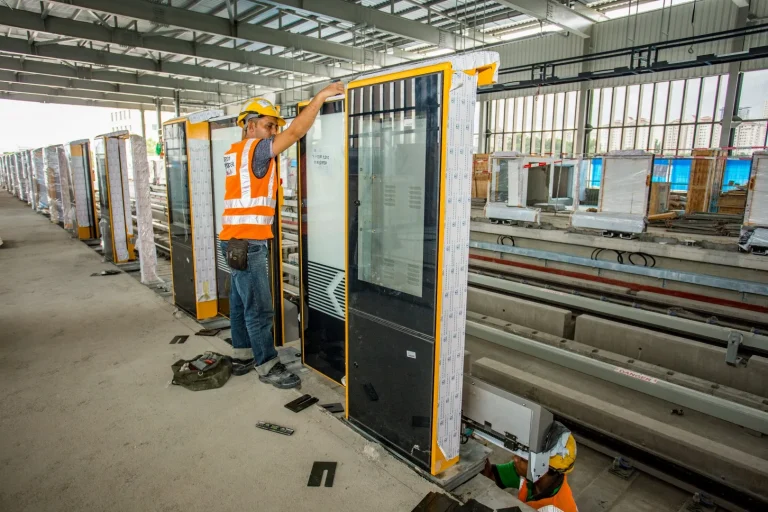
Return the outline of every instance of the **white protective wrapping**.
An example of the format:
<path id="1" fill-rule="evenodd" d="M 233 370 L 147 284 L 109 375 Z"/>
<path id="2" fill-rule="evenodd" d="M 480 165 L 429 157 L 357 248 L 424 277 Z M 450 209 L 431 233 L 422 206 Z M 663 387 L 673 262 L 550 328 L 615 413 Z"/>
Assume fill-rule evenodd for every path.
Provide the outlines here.
<path id="1" fill-rule="evenodd" d="M 600 196 L 598 211 L 609 213 L 623 213 L 637 215 L 644 217 L 647 211 L 654 156 L 643 151 L 629 150 L 631 151 L 613 151 L 604 157 L 603 162 Z"/>
<path id="2" fill-rule="evenodd" d="M 10 170 L 12 181 L 12 186 L 11 190 L 14 196 L 21 199 L 21 183 L 19 175 L 17 154 L 15 153 L 9 156 L 10 162 Z"/>
<path id="3" fill-rule="evenodd" d="M 57 147 L 62 195 L 62 219 L 64 228 L 72 233 L 76 233 L 74 196 L 71 182 L 71 175 L 69 167 L 69 163 L 66 150 L 62 144 Z"/>
<path id="4" fill-rule="evenodd" d="M 8 154 L 10 155 L 6 155 L 6 161 L 8 169 L 8 189 L 12 195 L 16 196 L 16 180 L 14 162 L 15 162 L 15 158 L 13 154 Z"/>
<path id="5" fill-rule="evenodd" d="M 18 182 L 18 195 L 19 199 L 26 202 L 28 199 L 28 187 L 24 163 L 23 156 L 21 152 L 15 154 L 16 166 L 16 171 Z"/>
<path id="6" fill-rule="evenodd" d="M 125 144 L 125 140 L 114 137 L 106 137 L 106 148 L 107 176 L 109 193 L 110 215 L 112 227 L 112 236 L 115 252 L 114 261 L 121 263 L 130 259 L 127 244 L 127 233 L 124 197 L 123 181 L 127 181 L 127 176 L 123 180 L 123 175 L 127 171 L 121 165 L 119 146 Z"/>
<path id="7" fill-rule="evenodd" d="M 575 228 L 623 233 L 638 234 L 644 232 L 646 223 L 644 216 L 624 213 L 609 213 L 578 211 L 574 211 L 570 218 L 571 226 Z"/>
<path id="8" fill-rule="evenodd" d="M 136 244 L 139 252 L 141 283 L 148 284 L 162 282 L 157 273 L 157 257 L 154 236 L 152 210 L 151 204 L 149 163 L 146 148 L 145 138 L 135 135 L 131 135 L 128 142 L 130 149 L 130 157 L 127 164 L 132 171 L 134 179 L 138 236 Z"/>
<path id="9" fill-rule="evenodd" d="M 36 192 L 37 192 L 32 165 L 30 151 L 26 150 L 21 152 L 24 172 L 27 184 L 27 203 L 35 210 L 37 203 Z"/>
<path id="10" fill-rule="evenodd" d="M 125 218 L 125 222 L 127 237 L 130 240 L 133 236 L 132 206 L 131 202 L 133 189 L 129 186 L 134 176 L 130 170 L 126 147 L 127 137 L 121 137 L 118 142 L 121 169 L 123 201 L 123 210 Z"/>
<path id="11" fill-rule="evenodd" d="M 88 165 L 89 141 L 75 141 L 70 143 L 70 166 L 74 191 L 75 209 L 75 217 L 78 227 L 90 227 L 91 223 L 89 209 L 93 208 L 89 202 L 87 189 L 89 182 L 87 178 L 90 169 Z M 76 147 L 80 148 L 80 155 L 73 154 L 72 150 Z"/>
<path id="12" fill-rule="evenodd" d="M 39 211 L 43 211 L 48 209 L 48 194 L 45 177 L 45 168 L 43 160 L 43 148 L 39 148 L 31 151 L 33 174 L 34 174 L 38 192 L 37 197 L 38 202 L 37 209 Z"/>
<path id="13" fill-rule="evenodd" d="M 744 219 L 743 223 L 748 226 L 755 226 L 768 227 L 768 152 L 761 151 L 753 154 L 749 184 Z"/>
<path id="14" fill-rule="evenodd" d="M 60 179 L 60 174 L 58 152 L 58 146 L 49 146 L 43 149 L 43 163 L 45 170 L 45 181 L 48 197 L 50 220 L 55 223 L 63 223 L 62 189 Z"/>
<path id="15" fill-rule="evenodd" d="M 360 78 L 368 78 L 436 64 L 450 62 L 453 68 L 448 101 L 447 144 L 445 151 L 445 190 L 444 231 L 439 235 L 443 241 L 442 278 L 442 310 L 435 313 L 440 314 L 439 375 L 437 418 L 438 426 L 436 443 L 444 458 L 448 460 L 458 457 L 460 446 L 461 416 L 465 335 L 471 202 L 474 114 L 477 95 L 478 74 L 469 75 L 463 70 L 471 70 L 491 65 L 495 65 L 493 81 L 496 81 L 499 59 L 498 52 L 479 51 L 457 55 L 441 57 L 413 64 L 407 64 L 372 73 Z"/>
<path id="16" fill-rule="evenodd" d="M 195 286 L 196 302 L 207 302 L 217 299 L 216 261 L 214 250 L 215 241 L 213 203 L 211 175 L 211 145 L 209 140 L 188 138 L 187 142 L 190 158 L 190 193 L 192 208 L 193 236 L 193 251 L 195 262 Z"/>

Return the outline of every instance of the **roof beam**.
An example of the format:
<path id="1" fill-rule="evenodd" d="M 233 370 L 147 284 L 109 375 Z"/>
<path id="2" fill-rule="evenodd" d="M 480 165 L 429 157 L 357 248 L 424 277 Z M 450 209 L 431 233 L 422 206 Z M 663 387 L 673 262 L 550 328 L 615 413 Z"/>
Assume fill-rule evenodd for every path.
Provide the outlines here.
<path id="1" fill-rule="evenodd" d="M 261 0 L 266 3 L 310 12 L 343 21 L 374 28 L 379 31 L 444 48 L 463 49 L 462 38 L 455 33 L 442 30 L 436 27 L 393 14 L 389 14 L 378 9 L 371 8 L 341 0 L 283 0 L 279 1 L 267 0 Z M 476 38 L 477 34 L 473 31 L 467 37 Z"/>
<path id="2" fill-rule="evenodd" d="M 32 11 L 16 10 L 0 6 L 0 24 L 20 29 L 47 33 L 48 34 L 88 40 L 173 54 L 240 64 L 307 74 L 323 77 L 335 77 L 350 73 L 351 69 L 347 70 L 291 59 L 212 45 L 206 45 L 169 37 L 165 37 L 159 34 L 142 34 L 135 31 L 73 20 L 49 15 L 44 19 Z"/>
<path id="3" fill-rule="evenodd" d="M 128 103 L 143 104 L 151 103 L 148 97 L 128 94 L 92 91 L 77 89 L 69 89 L 17 83 L 6 83 L 0 82 L 0 93 L 5 92 L 15 92 L 48 96 L 54 96 L 104 101 L 116 101 Z"/>
<path id="4" fill-rule="evenodd" d="M 37 46 L 19 38 L 0 37 L 0 51 L 30 56 L 35 56 L 66 60 L 97 65 L 158 73 L 164 73 L 204 79 L 246 84 L 277 89 L 300 85 L 292 81 L 246 73 L 222 70 L 214 68 L 184 64 L 166 61 L 154 61 L 146 58 L 119 54 L 73 46 L 57 45 Z"/>
<path id="5" fill-rule="evenodd" d="M 152 103 L 148 103 L 138 104 L 112 101 L 92 100 L 59 96 L 51 96 L 36 94 L 13 92 L 0 92 L 0 100 L 4 99 L 18 101 L 23 101 L 39 103 L 60 104 L 83 106 L 92 106 L 117 109 L 133 109 L 138 110 L 143 107 L 146 110 L 155 110 L 157 106 Z M 174 105 L 166 105 L 162 104 L 160 110 L 167 111 L 175 111 Z M 182 105 L 182 110 L 189 111 L 197 110 Z"/>
<path id="6" fill-rule="evenodd" d="M 0 69 L 13 71 L 103 82 L 125 85 L 136 85 L 190 91 L 197 91 L 209 94 L 225 94 L 241 98 L 255 95 L 260 89 L 244 86 L 235 86 L 206 81 L 199 81 L 179 79 L 147 74 L 121 72 L 113 70 L 98 69 L 82 66 L 74 66 L 34 60 L 0 56 Z"/>
<path id="7" fill-rule="evenodd" d="M 0 69 L 0 82 L 13 83 L 93 91 L 105 93 L 118 93 L 142 96 L 153 98 L 157 97 L 174 100 L 174 91 L 170 89 L 133 85 L 126 85 L 88 80 L 47 75 L 22 73 Z M 236 96 L 213 93 L 203 93 L 187 91 L 179 91 L 180 100 L 185 103 L 217 106 L 224 103 L 238 100 Z M 142 101 L 148 101 L 146 97 Z"/>
<path id="8" fill-rule="evenodd" d="M 556 25 L 573 34 L 583 38 L 587 38 L 590 36 L 585 32 L 594 22 L 590 19 L 582 15 L 558 2 L 550 0 L 496 0 L 499 4 L 536 18 L 543 21 L 547 21 Z"/>
<path id="9" fill-rule="evenodd" d="M 229 19 L 142 0 L 51 0 L 54 2 L 98 11 L 109 14 L 147 21 L 158 24 L 182 28 L 198 32 L 288 48 L 294 48 L 347 61 L 385 66 L 403 63 L 404 59 L 381 52 L 368 51 L 311 37 L 246 23 L 230 24 Z"/>

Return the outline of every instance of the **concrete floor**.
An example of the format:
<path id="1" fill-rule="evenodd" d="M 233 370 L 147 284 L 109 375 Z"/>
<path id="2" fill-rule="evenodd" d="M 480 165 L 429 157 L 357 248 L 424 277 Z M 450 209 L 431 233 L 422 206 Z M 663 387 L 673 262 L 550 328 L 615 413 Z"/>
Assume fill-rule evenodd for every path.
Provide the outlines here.
<path id="1" fill-rule="evenodd" d="M 174 318 L 172 305 L 127 274 L 92 278 L 89 274 L 109 268 L 94 251 L 4 191 L 0 196 L 0 327 L 0 507 L 1 511 L 124 510 L 196 511 L 261 509 L 358 511 L 374 504 L 377 511 L 409 511 L 434 487 L 378 447 L 374 446 L 317 406 L 295 415 L 282 406 L 299 395 L 297 391 L 280 391 L 258 382 L 254 374 L 232 378 L 222 389 L 195 393 L 170 385 L 170 365 L 179 358 L 189 358 L 207 349 L 227 350 L 223 340 L 192 336 L 199 326 L 187 318 Z M 307 481 L 313 461 L 338 461 L 334 487 L 307 488 Z M 257 419 L 278 423 L 297 429 L 291 438 L 254 429 Z M 184 345 L 168 345 L 176 334 L 191 335 Z"/>

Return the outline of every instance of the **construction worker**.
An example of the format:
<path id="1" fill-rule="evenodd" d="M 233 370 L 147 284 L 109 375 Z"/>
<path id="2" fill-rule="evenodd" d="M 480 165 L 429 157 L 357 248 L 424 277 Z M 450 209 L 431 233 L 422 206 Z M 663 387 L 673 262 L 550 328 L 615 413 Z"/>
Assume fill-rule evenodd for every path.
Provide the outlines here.
<path id="1" fill-rule="evenodd" d="M 278 178 L 275 158 L 307 133 L 326 99 L 344 92 L 343 83 L 335 82 L 319 92 L 283 132 L 278 133 L 278 128 L 286 124 L 272 103 L 261 97 L 248 102 L 237 118 L 237 123 L 243 130 L 243 140 L 233 144 L 225 154 L 225 200 L 220 237 L 223 254 L 231 269 L 230 314 L 234 374 L 242 375 L 255 368 L 261 381 L 282 389 L 299 387 L 301 380 L 280 362 L 274 344 L 272 328 L 274 314 L 268 268 L 268 240 L 273 238 L 272 228 L 277 200 Z"/>
<path id="2" fill-rule="evenodd" d="M 512 488 L 518 489 L 518 499 L 540 512 L 579 512 L 565 475 L 573 470 L 576 457 L 576 442 L 570 431 L 559 422 L 553 422 L 545 435 L 542 452 L 533 454 L 526 452 L 515 452 L 513 460 L 507 464 L 491 465 L 487 459 L 483 474 L 496 482 L 497 486 L 503 489 Z M 533 458 L 547 457 L 549 462 L 547 471 L 541 470 L 542 474 L 533 473 L 533 482 L 529 478 L 529 460 Z"/>

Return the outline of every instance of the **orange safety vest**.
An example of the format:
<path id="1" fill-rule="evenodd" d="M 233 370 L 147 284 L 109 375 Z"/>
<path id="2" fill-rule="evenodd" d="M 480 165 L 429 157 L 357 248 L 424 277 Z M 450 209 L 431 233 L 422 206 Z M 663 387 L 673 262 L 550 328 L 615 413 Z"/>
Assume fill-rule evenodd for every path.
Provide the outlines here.
<path id="1" fill-rule="evenodd" d="M 265 240 L 273 238 L 272 225 L 274 220 L 277 197 L 276 169 L 275 158 L 271 159 L 267 173 L 263 178 L 257 178 L 251 170 L 252 158 L 260 139 L 245 139 L 232 145 L 224 156 L 226 177 L 225 181 L 224 210 L 222 216 L 222 230 L 219 236 L 220 240 L 240 239 Z"/>
<path id="2" fill-rule="evenodd" d="M 537 501 L 527 502 L 528 495 L 527 482 L 526 478 L 522 478 L 518 495 L 518 499 L 527 505 L 541 512 L 579 512 L 566 477 L 563 482 L 559 490 L 555 496 L 538 500 Z"/>

